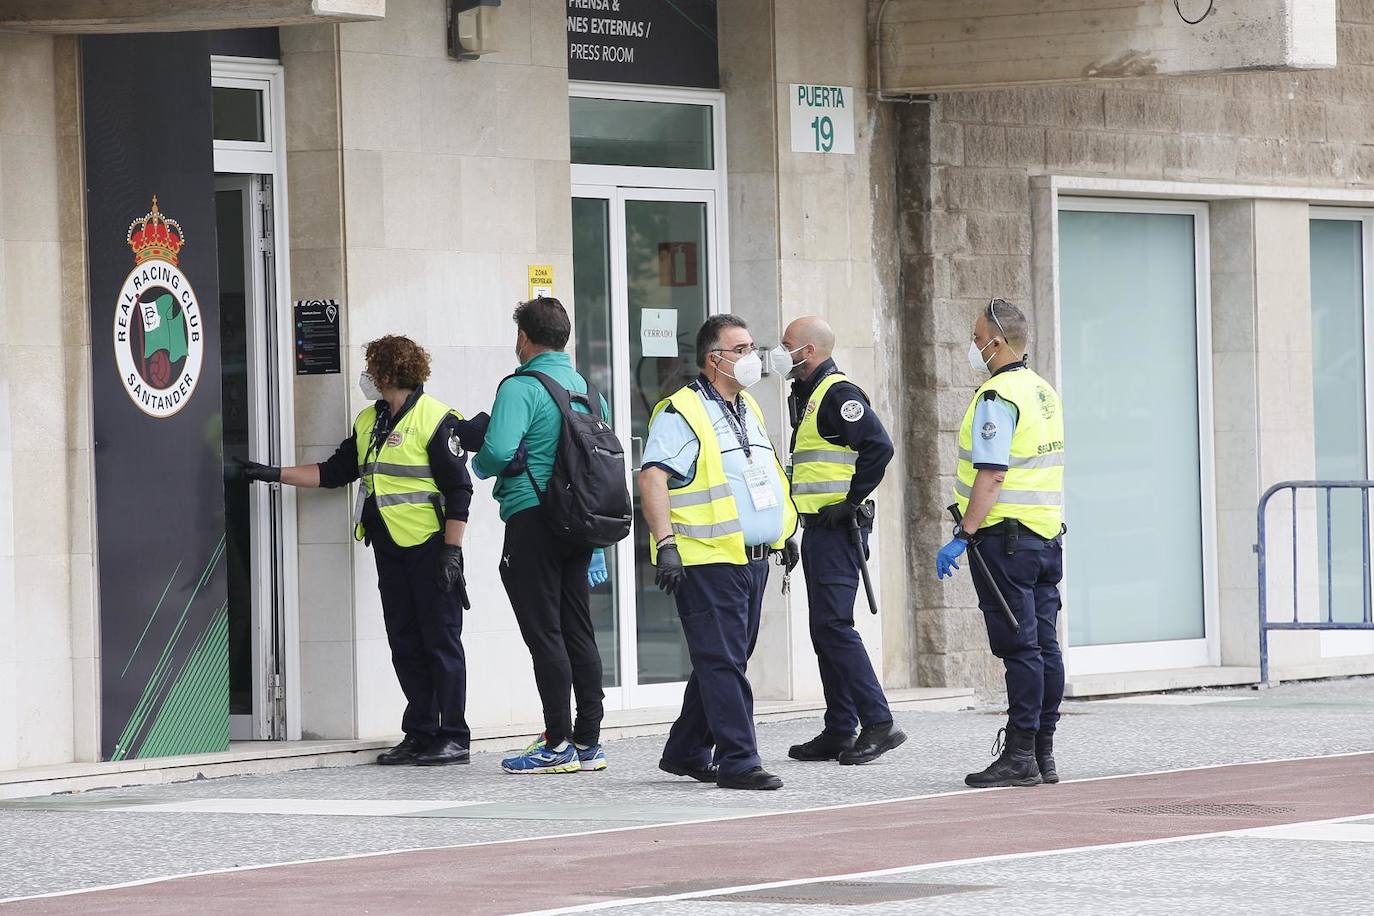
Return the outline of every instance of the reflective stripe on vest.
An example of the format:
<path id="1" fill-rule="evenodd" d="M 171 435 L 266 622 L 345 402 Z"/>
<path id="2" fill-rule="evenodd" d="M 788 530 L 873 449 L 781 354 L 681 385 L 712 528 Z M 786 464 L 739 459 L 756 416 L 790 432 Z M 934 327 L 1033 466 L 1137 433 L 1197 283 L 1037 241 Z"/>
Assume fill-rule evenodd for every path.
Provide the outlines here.
<path id="1" fill-rule="evenodd" d="M 855 473 L 858 454 L 854 449 L 828 442 L 820 434 L 818 428 L 819 409 L 826 395 L 834 385 L 847 379 L 843 373 L 835 372 L 822 379 L 808 398 L 797 430 L 792 457 L 792 493 L 799 512 L 812 515 L 826 506 L 842 502 L 850 488 L 850 483 Z"/>
<path id="2" fill-rule="evenodd" d="M 726 473 L 716 433 L 702 396 L 688 385 L 655 406 L 651 423 L 669 404 L 685 420 L 700 445 L 693 478 L 682 487 L 669 490 L 670 521 L 680 555 L 685 567 L 718 563 L 744 565 L 748 562 L 738 510 Z M 797 511 L 785 491 L 783 535 L 773 546 L 779 548 L 797 529 Z M 743 393 L 746 411 L 752 412 L 760 427 L 766 429 L 760 408 L 750 395 Z M 657 549 L 650 534 L 651 560 L 656 563 Z M 778 471 L 786 492 L 786 476 L 779 462 Z"/>
<path id="3" fill-rule="evenodd" d="M 408 547 L 420 545 L 442 530 L 444 523 L 442 498 L 429 465 L 428 446 L 440 424 L 449 413 L 462 417 L 436 399 L 422 393 L 377 448 L 372 440 L 377 411 L 374 404 L 366 408 L 355 419 L 354 430 L 361 484 L 373 498 L 389 535 L 398 546 Z M 361 540 L 365 534 L 360 521 L 355 528 L 355 538 Z"/>
<path id="4" fill-rule="evenodd" d="M 967 509 L 977 471 L 973 464 L 973 421 L 978 402 L 990 391 L 1015 406 L 1018 414 L 1007 471 L 998 499 L 981 525 L 986 526 L 1008 519 L 1015 519 L 1042 536 L 1050 539 L 1060 533 L 1063 517 L 1064 432 L 1061 401 L 1050 384 L 1027 367 L 994 375 L 978 391 L 968 409 L 959 433 L 958 470 L 954 492 L 961 512 Z"/>

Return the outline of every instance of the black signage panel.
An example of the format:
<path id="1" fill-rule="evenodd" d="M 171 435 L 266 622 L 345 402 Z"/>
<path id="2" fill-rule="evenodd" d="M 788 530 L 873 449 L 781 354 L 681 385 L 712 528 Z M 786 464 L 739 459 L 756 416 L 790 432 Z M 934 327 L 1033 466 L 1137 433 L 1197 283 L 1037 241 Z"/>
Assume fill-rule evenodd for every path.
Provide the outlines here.
<path id="1" fill-rule="evenodd" d="M 294 309 L 294 319 L 297 375 L 335 374 L 341 372 L 339 317 L 338 303 L 334 300 L 297 300 Z"/>
<path id="2" fill-rule="evenodd" d="M 228 648 L 218 290 L 211 120 L 210 49 L 204 32 L 89 37 L 82 40 L 95 482 L 100 615 L 102 757 L 112 760 L 225 750 L 228 746 Z"/>
<path id="3" fill-rule="evenodd" d="M 699 88 L 719 88 L 717 22 L 717 0 L 567 0 L 568 79 Z"/>

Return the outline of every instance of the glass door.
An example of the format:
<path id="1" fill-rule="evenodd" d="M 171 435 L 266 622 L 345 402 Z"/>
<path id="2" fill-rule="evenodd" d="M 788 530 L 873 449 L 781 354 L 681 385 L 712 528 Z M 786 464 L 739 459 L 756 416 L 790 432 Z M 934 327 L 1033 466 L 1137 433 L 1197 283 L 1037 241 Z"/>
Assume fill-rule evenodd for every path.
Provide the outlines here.
<path id="1" fill-rule="evenodd" d="M 717 275 L 714 191 L 575 186 L 573 205 L 576 362 L 611 402 L 617 433 L 628 448 L 635 521 L 632 536 L 608 553 L 609 581 L 593 591 L 593 611 L 604 663 L 608 700 L 627 706 L 669 705 L 678 702 L 691 667 L 672 599 L 657 590 L 649 557 L 647 529 L 639 507 L 636 479 L 652 410 L 660 400 L 696 377 L 695 334 L 706 317 L 717 309 L 719 285 Z"/>
<path id="2" fill-rule="evenodd" d="M 1214 551 L 1207 288 L 1205 205 L 1085 200 L 1061 202 L 1059 217 L 1060 285 L 1060 361 L 1067 449 L 1065 509 L 1067 522 L 1065 597 L 1070 671 L 1076 674 L 1216 665 Z"/>

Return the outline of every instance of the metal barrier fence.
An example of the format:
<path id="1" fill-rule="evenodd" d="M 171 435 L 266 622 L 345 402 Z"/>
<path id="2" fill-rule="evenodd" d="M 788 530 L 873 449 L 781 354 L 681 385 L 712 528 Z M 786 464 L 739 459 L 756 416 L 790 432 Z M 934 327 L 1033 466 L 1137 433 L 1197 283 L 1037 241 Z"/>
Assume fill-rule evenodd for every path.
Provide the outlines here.
<path id="1" fill-rule="evenodd" d="M 1374 488 L 1374 481 L 1368 480 L 1284 481 L 1271 486 L 1262 496 L 1258 505 L 1258 539 L 1255 549 L 1258 556 L 1258 582 L 1260 673 L 1260 684 L 1269 683 L 1269 632 L 1276 630 L 1374 630 L 1374 613 L 1371 598 L 1370 490 Z M 1334 619 L 1335 607 L 1333 579 L 1332 493 L 1336 490 L 1360 490 L 1362 517 L 1362 621 L 1338 621 Z M 1324 495 L 1325 515 L 1325 560 L 1326 620 L 1300 620 L 1300 601 L 1298 547 L 1298 490 L 1320 491 Z M 1271 498 L 1286 489 L 1291 495 L 1292 620 L 1270 621 L 1268 614 L 1267 547 L 1266 514 Z"/>

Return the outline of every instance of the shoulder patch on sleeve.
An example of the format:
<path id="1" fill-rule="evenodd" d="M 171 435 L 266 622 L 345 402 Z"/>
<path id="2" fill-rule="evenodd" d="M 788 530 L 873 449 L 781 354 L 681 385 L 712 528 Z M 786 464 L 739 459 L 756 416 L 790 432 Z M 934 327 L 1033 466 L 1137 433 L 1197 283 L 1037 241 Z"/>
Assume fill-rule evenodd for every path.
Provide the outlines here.
<path id="1" fill-rule="evenodd" d="M 856 399 L 852 399 L 845 402 L 840 409 L 840 414 L 843 419 L 848 422 L 856 422 L 864 416 L 865 412 L 865 407 L 863 403 Z"/>
<path id="2" fill-rule="evenodd" d="M 453 457 L 458 457 L 463 452 L 457 430 L 450 431 L 447 443 L 448 449 Z"/>

